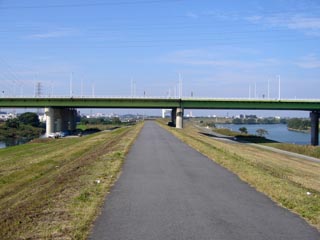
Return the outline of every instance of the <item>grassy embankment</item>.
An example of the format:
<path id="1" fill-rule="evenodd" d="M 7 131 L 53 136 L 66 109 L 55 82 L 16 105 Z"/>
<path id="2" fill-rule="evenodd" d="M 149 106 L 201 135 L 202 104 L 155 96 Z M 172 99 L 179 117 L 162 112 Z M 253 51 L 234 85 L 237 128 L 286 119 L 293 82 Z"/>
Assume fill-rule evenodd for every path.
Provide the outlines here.
<path id="1" fill-rule="evenodd" d="M 269 139 L 257 136 L 244 134 L 240 134 L 239 132 L 228 130 L 230 129 L 212 129 L 213 133 L 215 132 L 223 135 L 237 137 L 237 140 L 242 141 L 246 141 L 248 142 L 261 144 L 279 149 L 309 156 L 317 158 L 320 158 L 320 147 L 318 146 L 305 145 L 301 145 L 285 143 L 281 143 L 273 141 Z"/>
<path id="2" fill-rule="evenodd" d="M 276 148 L 287 151 L 293 152 L 304 155 L 313 157 L 318 158 L 320 159 L 320 148 L 319 146 L 303 145 L 298 145 L 286 143 L 266 143 L 264 145 Z M 319 180 L 320 182 L 320 179 Z"/>
<path id="3" fill-rule="evenodd" d="M 102 204 L 105 196 L 117 178 L 126 154 L 134 140 L 140 131 L 142 123 L 135 126 L 117 129 L 111 132 L 102 132 L 78 138 L 50 139 L 38 139 L 27 144 L 0 150 L 0 239 L 86 239 L 92 223 Z"/>
<path id="4" fill-rule="evenodd" d="M 311 224 L 320 229 L 320 164 L 295 158 L 256 148 L 252 146 L 244 144 L 236 144 L 228 143 L 216 140 L 199 133 L 199 130 L 187 123 L 183 130 L 167 127 L 164 122 L 161 122 L 163 127 L 180 139 L 206 156 L 238 175 L 240 179 L 248 183 L 259 191 L 264 193 L 280 205 L 287 208 L 303 217 Z"/>
<path id="5" fill-rule="evenodd" d="M 79 124 L 77 125 L 77 129 L 80 131 L 86 131 L 92 129 L 98 129 L 102 131 L 105 130 L 111 130 L 122 127 L 134 125 L 135 124 L 129 123 L 123 123 L 121 124 Z"/>

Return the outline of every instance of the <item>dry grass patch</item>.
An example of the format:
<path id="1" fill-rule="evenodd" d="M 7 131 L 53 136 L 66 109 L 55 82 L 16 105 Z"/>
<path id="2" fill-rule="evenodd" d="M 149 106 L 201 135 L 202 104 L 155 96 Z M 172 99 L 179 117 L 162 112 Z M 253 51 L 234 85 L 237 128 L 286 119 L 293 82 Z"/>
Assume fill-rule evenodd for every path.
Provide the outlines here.
<path id="1" fill-rule="evenodd" d="M 305 155 L 317 158 L 320 158 L 320 146 L 302 145 L 291 144 L 285 143 L 267 143 L 265 145 L 280 149 L 282 150 L 289 151 Z"/>
<path id="2" fill-rule="evenodd" d="M 216 140 L 199 133 L 199 130 L 192 126 L 187 124 L 183 130 L 176 129 L 165 126 L 162 121 L 161 125 L 177 137 L 206 156 L 238 175 L 241 179 L 247 182 L 259 191 L 264 193 L 280 205 L 287 208 L 303 217 L 311 224 L 320 229 L 320 164 L 272 152 L 244 144 L 238 144 L 228 143 Z"/>
<path id="3" fill-rule="evenodd" d="M 130 127 L 121 128 L 111 132 L 104 132 L 78 138 L 71 138 L 37 141 L 24 145 L 0 150 L 0 239 L 86 239 L 92 223 L 97 214 L 106 194 L 117 178 L 125 156 L 134 140 L 142 128 L 142 124 Z"/>

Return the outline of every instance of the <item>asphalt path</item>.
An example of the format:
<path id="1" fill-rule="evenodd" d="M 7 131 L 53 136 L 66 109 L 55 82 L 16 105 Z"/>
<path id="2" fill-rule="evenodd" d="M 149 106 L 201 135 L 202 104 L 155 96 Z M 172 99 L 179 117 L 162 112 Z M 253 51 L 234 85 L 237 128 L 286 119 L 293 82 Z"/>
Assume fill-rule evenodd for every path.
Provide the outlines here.
<path id="1" fill-rule="evenodd" d="M 236 176 L 180 141 L 168 132 L 153 122 L 146 122 L 142 131 L 129 153 L 123 168 L 123 173 L 106 200 L 101 214 L 96 221 L 89 239 L 106 240 L 188 240 L 241 240 L 307 240 L 320 239 L 319 231 L 309 226 L 302 218 L 278 206 L 268 198 L 243 182 Z"/>

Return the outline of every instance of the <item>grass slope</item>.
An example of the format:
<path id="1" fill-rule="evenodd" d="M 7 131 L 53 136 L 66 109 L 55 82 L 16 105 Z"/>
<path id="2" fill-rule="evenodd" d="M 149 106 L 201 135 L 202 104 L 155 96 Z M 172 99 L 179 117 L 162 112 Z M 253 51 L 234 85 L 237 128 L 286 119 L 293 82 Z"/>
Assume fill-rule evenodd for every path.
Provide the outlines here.
<path id="1" fill-rule="evenodd" d="M 183 130 L 168 127 L 161 121 L 161 125 L 177 137 L 206 156 L 238 175 L 244 181 L 248 183 L 259 191 L 264 193 L 280 205 L 298 214 L 319 230 L 320 228 L 320 164 L 291 157 L 256 148 L 245 144 L 235 144 L 218 141 L 199 133 L 199 130 L 187 123 Z M 308 196 L 307 192 L 311 193 Z"/>
<path id="2" fill-rule="evenodd" d="M 122 128 L 109 132 L 102 132 L 78 138 L 50 139 L 36 140 L 28 144 L 8 148 L 0 150 L 0 239 L 86 239 L 92 223 L 102 204 L 105 196 L 117 178 L 125 156 L 134 140 L 142 128 L 142 123 L 135 126 Z"/>

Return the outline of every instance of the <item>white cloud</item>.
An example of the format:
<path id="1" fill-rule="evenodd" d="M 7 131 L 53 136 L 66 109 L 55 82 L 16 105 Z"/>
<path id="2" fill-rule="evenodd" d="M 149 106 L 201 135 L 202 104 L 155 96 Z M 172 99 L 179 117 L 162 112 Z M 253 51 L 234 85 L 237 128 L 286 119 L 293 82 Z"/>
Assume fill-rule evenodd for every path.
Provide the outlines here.
<path id="1" fill-rule="evenodd" d="M 310 17 L 309 18 L 298 16 L 296 16 L 290 19 L 292 20 L 287 23 L 288 28 L 295 29 L 311 29 L 316 30 L 320 29 L 320 18 Z"/>
<path id="2" fill-rule="evenodd" d="M 263 16 L 255 15 L 254 16 L 250 16 L 245 18 L 245 20 L 250 21 L 248 22 L 259 23 L 263 18 Z"/>
<path id="3" fill-rule="evenodd" d="M 43 39 L 58 38 L 71 36 L 75 34 L 75 31 L 71 29 L 69 29 L 61 28 L 61 29 L 50 31 L 42 33 L 32 34 L 28 36 L 27 37 L 27 38 L 32 39 Z"/>
<path id="4" fill-rule="evenodd" d="M 193 19 L 198 19 L 199 17 L 199 15 L 193 12 L 187 12 L 186 16 Z"/>
<path id="5" fill-rule="evenodd" d="M 313 69 L 320 68 L 320 59 L 317 58 L 314 54 L 310 54 L 310 55 L 305 56 L 300 59 L 300 60 L 296 62 L 296 65 L 302 68 L 309 69 Z"/>
<path id="6" fill-rule="evenodd" d="M 211 51 L 207 49 L 192 49 L 190 50 L 186 50 L 173 52 L 169 54 L 165 57 L 165 61 L 177 64 L 196 66 L 222 67 L 227 68 L 233 69 L 237 68 L 246 69 L 251 69 L 257 67 L 269 66 L 273 65 L 280 65 L 280 60 L 268 58 L 264 59 L 260 59 L 248 60 L 239 59 L 236 57 L 224 57 L 211 53 Z"/>
<path id="7" fill-rule="evenodd" d="M 281 14 L 281 15 L 277 14 L 277 15 L 270 16 L 256 15 L 244 18 L 248 21 L 257 24 L 262 24 L 269 27 L 284 27 L 288 29 L 297 30 L 301 30 L 308 34 L 316 35 L 320 34 L 320 18 L 318 17 L 314 17 L 299 15 L 290 15 L 286 14 L 286 15 Z"/>

